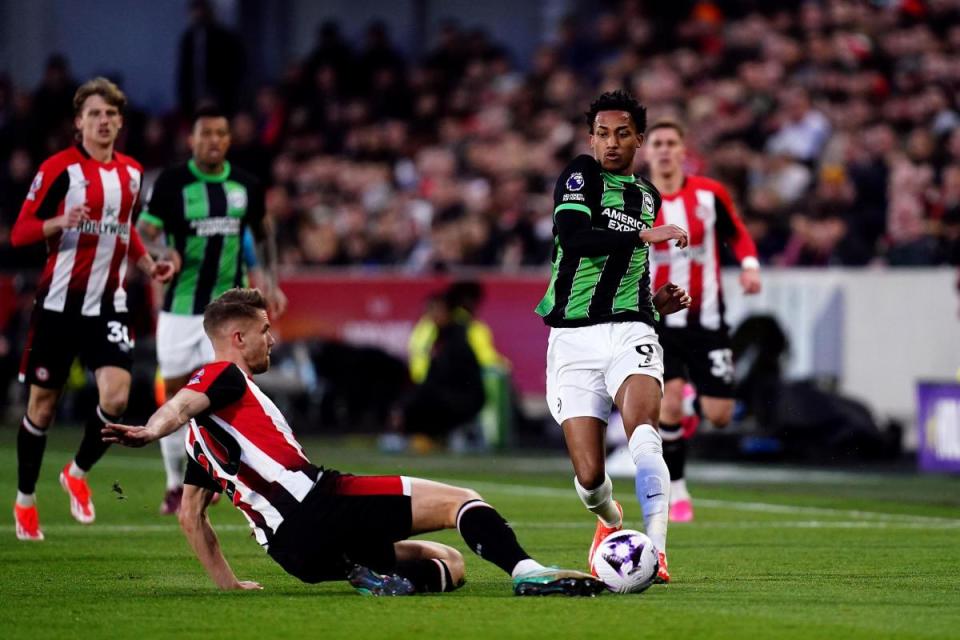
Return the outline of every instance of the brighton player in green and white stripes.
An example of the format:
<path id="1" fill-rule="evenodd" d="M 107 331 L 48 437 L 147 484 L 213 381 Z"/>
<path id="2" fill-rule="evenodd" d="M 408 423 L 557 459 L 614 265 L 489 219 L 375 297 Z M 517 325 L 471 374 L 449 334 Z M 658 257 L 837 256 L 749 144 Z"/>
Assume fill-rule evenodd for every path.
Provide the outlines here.
<path id="1" fill-rule="evenodd" d="M 192 156 L 188 162 L 164 170 L 157 178 L 137 224 L 146 244 L 161 253 L 165 250 L 179 267 L 178 273 L 167 287 L 157 329 L 157 356 L 166 398 L 173 397 L 186 383 L 190 374 L 213 357 L 213 348 L 202 328 L 203 312 L 210 301 L 229 289 L 247 284 L 243 246 L 245 233 L 249 228 L 254 237 L 261 281 L 253 283 L 264 290 L 273 316 L 281 314 L 286 306 L 286 298 L 276 283 L 276 253 L 272 230 L 265 217 L 264 191 L 256 178 L 225 160 L 230 143 L 229 120 L 216 106 L 201 107 L 195 114 L 189 140 Z M 177 513 L 183 490 L 183 476 L 186 458 L 182 429 L 160 441 L 167 477 L 166 492 L 160 510 L 165 514 Z"/>
<path id="2" fill-rule="evenodd" d="M 658 423 L 663 386 L 662 352 L 654 327 L 659 313 L 672 313 L 689 305 L 691 297 L 673 283 L 650 295 L 649 244 L 674 240 L 679 247 L 687 246 L 687 232 L 676 225 L 652 226 L 662 198 L 653 184 L 633 175 L 634 158 L 645 137 L 646 109 L 623 91 L 603 93 L 587 113 L 592 154 L 575 157 L 561 175 L 555 188 L 553 268 L 548 290 L 536 310 L 551 328 L 547 353 L 547 400 L 553 417 L 561 425 L 575 473 L 575 488 L 586 508 L 598 516 L 597 529 L 587 558 L 592 571 L 595 547 L 605 537 L 623 526 L 622 508 L 612 497 L 612 483 L 605 471 L 605 427 L 614 403 L 620 411 L 636 467 L 636 495 L 641 506 L 646 532 L 659 551 L 658 581 L 669 582 L 665 555 L 670 477 L 663 459 Z"/>

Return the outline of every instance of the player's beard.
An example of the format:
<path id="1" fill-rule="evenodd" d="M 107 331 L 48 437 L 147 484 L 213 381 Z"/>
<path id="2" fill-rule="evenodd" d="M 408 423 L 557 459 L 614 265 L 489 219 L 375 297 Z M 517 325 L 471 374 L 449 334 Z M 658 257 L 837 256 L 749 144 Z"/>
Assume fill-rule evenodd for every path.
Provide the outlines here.
<path id="1" fill-rule="evenodd" d="M 251 367 L 251 372 L 256 375 L 264 373 L 269 370 L 270 364 L 270 357 L 269 352 L 262 361 Z"/>

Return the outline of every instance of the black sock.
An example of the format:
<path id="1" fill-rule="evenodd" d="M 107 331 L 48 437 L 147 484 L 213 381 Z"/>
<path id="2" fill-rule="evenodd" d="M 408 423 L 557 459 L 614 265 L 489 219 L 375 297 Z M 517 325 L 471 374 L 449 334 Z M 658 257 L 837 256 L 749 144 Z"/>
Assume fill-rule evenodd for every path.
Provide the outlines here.
<path id="1" fill-rule="evenodd" d="M 109 444 L 103 442 L 101 431 L 105 424 L 109 422 L 116 422 L 121 418 L 109 415 L 98 406 L 93 415 L 89 417 L 85 425 L 85 432 L 74 460 L 79 468 L 85 472 L 89 471 L 103 455 L 109 447 Z"/>
<path id="2" fill-rule="evenodd" d="M 497 511 L 481 500 L 471 500 L 461 505 L 457 517 L 457 528 L 470 549 L 482 558 L 495 564 L 510 575 L 518 562 L 531 558 L 520 546 L 512 529 Z"/>
<path id="3" fill-rule="evenodd" d="M 423 559 L 418 560 L 398 562 L 394 573 L 410 580 L 418 593 L 451 591 L 460 586 L 454 583 L 449 569 L 444 561 L 437 559 Z"/>
<path id="4" fill-rule="evenodd" d="M 669 471 L 671 481 L 681 480 L 684 476 L 685 465 L 687 454 L 687 439 L 683 437 L 682 428 L 679 424 L 667 424 L 661 423 L 659 427 L 662 438 L 663 457 Z"/>
<path id="5" fill-rule="evenodd" d="M 43 456 L 47 440 L 45 431 L 40 429 L 24 416 L 17 435 L 18 487 L 18 491 L 25 494 L 34 494 L 40 471 Z"/>

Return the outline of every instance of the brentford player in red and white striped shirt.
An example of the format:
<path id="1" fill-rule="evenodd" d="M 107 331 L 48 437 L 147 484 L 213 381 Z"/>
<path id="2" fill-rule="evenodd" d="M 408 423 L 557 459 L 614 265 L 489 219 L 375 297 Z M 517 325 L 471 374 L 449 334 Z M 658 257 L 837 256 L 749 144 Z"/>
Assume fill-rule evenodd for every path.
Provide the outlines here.
<path id="1" fill-rule="evenodd" d="M 190 458 L 184 480 L 185 487 L 179 513 L 180 523 L 193 549 L 214 582 L 222 589 L 260 589 L 256 582 L 238 580 L 223 555 L 205 511 L 215 492 L 223 491 L 250 522 L 257 540 L 287 572 L 306 582 L 345 579 L 364 594 L 394 595 L 453 590 L 464 581 L 464 561 L 459 551 L 442 544 L 405 538 L 440 529 L 457 528 L 469 547 L 513 577 L 515 595 L 551 594 L 592 595 L 604 589 L 602 582 L 586 573 L 542 567 L 523 550 L 507 522 L 472 490 L 405 476 L 355 476 L 311 465 L 280 411 L 251 378 L 268 370 L 273 343 L 265 298 L 257 289 L 231 289 L 208 305 L 204 314 L 204 329 L 213 345 L 217 361 L 197 371 L 186 386 L 152 416 L 146 426 L 107 425 L 102 431 L 105 441 L 140 447 L 189 424 L 186 446 Z"/>
<path id="2" fill-rule="evenodd" d="M 126 407 L 130 385 L 133 342 L 128 330 L 125 279 L 130 262 L 162 283 L 174 275 L 172 262 L 156 262 L 147 254 L 132 223 L 140 192 L 142 168 L 136 161 L 113 150 L 127 99 L 115 84 L 101 77 L 81 85 L 73 100 L 80 143 L 45 160 L 35 177 L 10 237 L 14 247 L 45 241 L 48 249 L 48 259 L 40 281 L 19 378 L 30 385 L 28 405 L 18 436 L 18 493 L 15 508 L 17 538 L 24 540 L 42 540 L 34 494 L 43 454 L 46 430 L 52 422 L 56 403 L 72 362 L 77 356 L 95 373 L 99 394 L 99 407 L 87 422 L 85 434 L 75 458 L 63 468 L 59 480 L 70 498 L 72 515 L 84 525 L 93 522 L 95 513 L 85 475 L 107 449 L 98 435 L 104 423 L 121 415 Z"/>
<path id="3" fill-rule="evenodd" d="M 689 231 L 689 245 L 683 249 L 664 243 L 655 245 L 651 257 L 655 289 L 670 281 L 686 289 L 692 299 L 690 307 L 665 317 L 658 328 L 664 353 L 665 385 L 660 417 L 664 456 L 671 473 L 670 520 L 687 522 L 693 518 L 692 503 L 683 478 L 687 444 L 683 434 L 692 435 L 692 429 L 682 429 L 685 384 L 690 381 L 696 389 L 703 414 L 715 426 L 722 427 L 730 422 L 734 407 L 734 370 L 721 288 L 719 255 L 722 243 L 729 247 L 741 264 L 740 284 L 746 294 L 758 293 L 761 285 L 756 247 L 739 217 L 727 191 L 720 183 L 705 177 L 685 174 L 682 167 L 685 156 L 684 131 L 677 122 L 662 120 L 650 126 L 645 147 L 652 180 L 663 197 L 655 225 L 675 224 Z"/>

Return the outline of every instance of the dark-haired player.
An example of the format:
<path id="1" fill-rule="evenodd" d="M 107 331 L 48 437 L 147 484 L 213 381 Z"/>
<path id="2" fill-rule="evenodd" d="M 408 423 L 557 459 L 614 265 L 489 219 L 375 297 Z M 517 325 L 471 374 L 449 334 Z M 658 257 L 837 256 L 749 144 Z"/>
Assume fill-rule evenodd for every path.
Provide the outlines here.
<path id="1" fill-rule="evenodd" d="M 627 93 L 618 91 L 602 94 L 587 114 L 592 154 L 575 157 L 560 176 L 555 189 L 553 270 L 547 293 L 535 310 L 551 328 L 547 353 L 547 401 L 554 418 L 561 425 L 575 473 L 575 489 L 586 507 L 599 518 L 589 557 L 590 568 L 598 541 L 622 527 L 622 508 L 612 497 L 612 483 L 605 471 L 604 433 L 613 403 L 620 410 L 636 470 L 636 495 L 642 510 L 646 532 L 659 550 L 659 581 L 669 581 L 665 556 L 669 483 L 669 473 L 663 459 L 661 437 L 657 429 L 662 391 L 662 352 L 654 327 L 659 313 L 673 313 L 690 303 L 683 289 L 669 283 L 651 296 L 648 256 L 650 244 L 674 241 L 679 248 L 687 245 L 687 231 L 676 225 L 653 227 L 661 196 L 653 185 L 633 174 L 634 158 L 644 139 L 647 111 Z"/>
<path id="2" fill-rule="evenodd" d="M 274 315 L 281 314 L 287 302 L 276 284 L 276 255 L 271 226 L 265 223 L 264 191 L 255 177 L 230 163 L 226 158 L 230 143 L 229 122 L 224 112 L 208 105 L 195 112 L 189 143 L 193 155 L 188 162 L 162 171 L 153 187 L 137 226 L 149 245 L 159 251 L 165 247 L 181 268 L 167 289 L 157 325 L 157 356 L 166 397 L 173 397 L 186 382 L 190 373 L 213 358 L 212 346 L 203 331 L 202 314 L 207 304 L 226 290 L 245 284 L 243 248 L 245 228 L 252 229 L 257 246 L 264 277 L 262 284 Z M 186 458 L 182 442 L 185 433 L 181 430 L 160 442 L 167 477 L 166 490 L 160 509 L 163 514 L 176 514 L 183 489 L 182 480 Z"/>
<path id="3" fill-rule="evenodd" d="M 251 378 L 268 370 L 273 343 L 265 298 L 256 290 L 234 288 L 209 304 L 202 320 L 215 349 L 215 360 L 194 373 L 185 387 L 159 409 L 144 426 L 109 425 L 103 429 L 104 440 L 140 447 L 189 424 L 185 443 L 189 458 L 179 519 L 188 541 L 213 581 L 222 589 L 259 589 L 258 583 L 238 580 L 223 555 L 205 510 L 215 492 L 223 492 L 249 521 L 256 539 L 289 574 L 309 583 L 346 579 L 362 592 L 380 595 L 451 591 L 464 581 L 464 563 L 459 551 L 445 545 L 406 538 L 423 533 L 456 527 L 470 548 L 512 576 L 516 595 L 594 595 L 605 588 L 600 581 L 585 573 L 542 567 L 521 548 L 512 530 L 499 513 L 472 490 L 405 476 L 355 476 L 316 466 L 308 460 L 281 412 Z"/>
<path id="4" fill-rule="evenodd" d="M 38 288 L 19 378 L 29 385 L 28 406 L 17 437 L 18 491 L 15 508 L 16 534 L 20 540 L 43 540 L 34 494 L 46 443 L 46 432 L 54 418 L 57 402 L 72 362 L 77 355 L 95 375 L 100 404 L 87 421 L 84 436 L 74 459 L 61 470 L 60 482 L 70 498 L 72 516 L 84 525 L 94 522 L 95 512 L 86 475 L 108 448 L 98 436 L 103 424 L 117 420 L 126 409 L 131 381 L 133 338 L 130 334 L 125 281 L 127 270 L 132 264 L 157 280 L 166 281 L 174 274 L 172 262 L 156 262 L 147 253 L 131 222 L 139 199 L 142 169 L 138 162 L 114 150 L 115 142 L 122 126 L 126 96 L 107 78 L 95 78 L 78 87 L 73 100 L 79 143 L 50 157 L 42 164 L 32 184 L 10 237 L 14 247 L 46 241 L 48 257 Z"/>
<path id="5" fill-rule="evenodd" d="M 734 407 L 733 362 L 728 328 L 724 320 L 724 308 L 720 280 L 720 244 L 727 244 L 741 264 L 740 282 L 745 294 L 755 294 L 762 288 L 755 244 L 738 216 L 730 196 L 722 185 L 706 177 L 684 174 L 683 163 L 685 155 L 684 132 L 679 123 L 664 119 L 650 126 L 645 151 L 653 182 L 662 195 L 663 201 L 657 219 L 657 224 L 676 224 L 688 229 L 690 241 L 687 248 L 674 247 L 665 242 L 654 245 L 653 260 L 655 285 L 673 281 L 686 288 L 692 299 L 690 308 L 665 318 L 658 329 L 665 356 L 665 387 L 660 416 L 660 429 L 664 442 L 664 457 L 671 475 L 670 520 L 684 522 L 693 520 L 692 502 L 684 478 L 688 436 L 692 436 L 692 429 L 683 429 L 683 387 L 690 380 L 696 388 L 702 413 L 714 426 L 723 427 L 731 420 Z"/>

